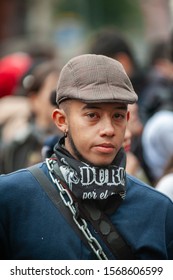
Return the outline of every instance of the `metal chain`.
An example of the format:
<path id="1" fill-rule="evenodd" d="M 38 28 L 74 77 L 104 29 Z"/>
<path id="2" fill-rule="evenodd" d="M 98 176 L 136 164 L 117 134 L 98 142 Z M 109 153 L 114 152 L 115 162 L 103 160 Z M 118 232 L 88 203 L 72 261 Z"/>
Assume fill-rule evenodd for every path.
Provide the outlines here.
<path id="1" fill-rule="evenodd" d="M 55 162 L 55 160 L 51 159 L 46 159 L 46 164 L 48 168 L 50 176 L 52 180 L 55 184 L 60 192 L 60 196 L 65 206 L 68 207 L 72 214 L 73 219 L 78 228 L 82 231 L 82 232 L 86 238 L 89 245 L 93 251 L 96 255 L 98 259 L 103 260 L 108 260 L 108 259 L 101 246 L 95 237 L 93 236 L 88 228 L 86 221 L 78 215 L 77 211 L 75 207 L 73 199 L 69 192 L 64 188 L 60 182 L 53 174 L 53 166 Z"/>

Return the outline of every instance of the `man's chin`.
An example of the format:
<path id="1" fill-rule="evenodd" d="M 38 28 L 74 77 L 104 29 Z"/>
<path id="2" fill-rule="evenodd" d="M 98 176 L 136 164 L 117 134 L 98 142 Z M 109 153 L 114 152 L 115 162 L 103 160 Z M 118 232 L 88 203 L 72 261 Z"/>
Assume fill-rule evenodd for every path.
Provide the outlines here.
<path id="1" fill-rule="evenodd" d="M 105 160 L 101 160 L 95 161 L 97 160 L 89 161 L 90 160 L 86 161 L 91 165 L 93 165 L 99 167 L 105 167 L 112 164 L 113 160 L 114 159 L 108 160 L 107 160 L 103 159 Z"/>

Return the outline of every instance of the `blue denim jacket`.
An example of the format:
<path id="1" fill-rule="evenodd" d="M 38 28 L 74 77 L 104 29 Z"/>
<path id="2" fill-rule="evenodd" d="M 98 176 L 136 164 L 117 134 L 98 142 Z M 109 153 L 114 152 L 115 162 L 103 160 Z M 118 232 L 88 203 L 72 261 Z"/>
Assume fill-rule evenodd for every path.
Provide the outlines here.
<path id="1" fill-rule="evenodd" d="M 87 260 L 98 259 L 88 246 L 82 241 L 74 230 L 54 205 L 37 181 L 27 168 L 9 174 L 0 176 L 0 259 L 19 260 L 80 260 L 84 259 Z M 111 214 L 110 218 L 115 225 L 122 236 L 132 248 L 136 256 L 136 259 L 142 260 L 173 259 L 173 204 L 168 197 L 143 183 L 132 176 L 126 175 L 126 181 L 127 193 L 125 199 L 115 213 Z M 45 163 L 40 163 L 39 167 L 49 176 L 47 168 Z M 103 249 L 105 245 L 100 240 Z"/>

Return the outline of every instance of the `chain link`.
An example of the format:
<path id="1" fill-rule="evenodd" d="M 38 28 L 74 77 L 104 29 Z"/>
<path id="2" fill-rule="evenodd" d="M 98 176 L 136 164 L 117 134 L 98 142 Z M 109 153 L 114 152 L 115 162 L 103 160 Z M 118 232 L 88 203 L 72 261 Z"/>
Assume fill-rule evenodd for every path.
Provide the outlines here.
<path id="1" fill-rule="evenodd" d="M 73 218 L 74 221 L 77 226 L 82 232 L 87 240 L 88 243 L 91 248 L 96 255 L 98 259 L 102 260 L 106 260 L 108 259 L 101 246 L 97 240 L 91 233 L 85 220 L 79 216 L 75 207 L 73 199 L 69 192 L 64 188 L 58 179 L 54 177 L 53 172 L 54 174 L 53 167 L 53 166 L 55 162 L 53 159 L 46 159 L 46 164 L 48 168 L 50 176 L 52 180 L 55 184 L 60 192 L 60 196 L 65 206 L 68 207 L 72 214 Z"/>

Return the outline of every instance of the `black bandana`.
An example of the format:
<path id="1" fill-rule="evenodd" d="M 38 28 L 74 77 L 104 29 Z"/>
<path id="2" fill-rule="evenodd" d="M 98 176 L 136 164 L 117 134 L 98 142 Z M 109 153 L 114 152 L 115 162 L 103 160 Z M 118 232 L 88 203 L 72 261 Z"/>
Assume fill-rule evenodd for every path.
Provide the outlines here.
<path id="1" fill-rule="evenodd" d="M 125 170 L 126 158 L 124 150 L 120 149 L 112 164 L 107 167 L 99 167 L 87 164 L 87 163 L 79 161 L 75 159 L 69 154 L 67 150 L 62 147 L 62 144 L 64 140 L 62 137 L 59 142 L 54 149 L 56 157 L 57 163 L 54 168 L 55 172 L 68 186 L 71 191 L 77 198 L 86 199 L 104 200 L 111 196 L 115 194 L 119 194 L 123 199 L 125 196 Z"/>

